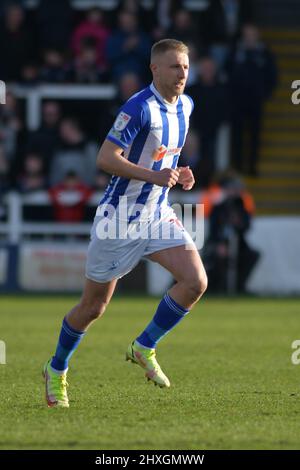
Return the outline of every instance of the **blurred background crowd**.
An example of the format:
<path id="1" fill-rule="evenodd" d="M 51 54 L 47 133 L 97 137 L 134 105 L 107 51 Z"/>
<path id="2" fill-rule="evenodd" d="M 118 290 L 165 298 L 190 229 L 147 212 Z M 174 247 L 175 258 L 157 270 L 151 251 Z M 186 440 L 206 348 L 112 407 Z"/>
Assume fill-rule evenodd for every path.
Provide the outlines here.
<path id="1" fill-rule="evenodd" d="M 255 10 L 251 1 L 225 0 L 213 0 L 207 3 L 206 8 L 197 9 L 197 2 L 186 2 L 182 0 L 151 1 L 146 9 L 143 3 L 135 0 L 123 0 L 113 3 L 116 7 L 103 10 L 97 6 L 82 10 L 74 9 L 68 0 L 39 0 L 35 8 L 27 9 L 25 0 L 0 2 L 0 77 L 7 85 L 16 83 L 30 89 L 40 84 L 116 84 L 118 96 L 112 100 L 85 101 L 44 100 L 42 106 L 42 121 L 39 129 L 32 131 L 27 126 L 23 102 L 8 88 L 6 105 L 0 107 L 0 193 L 12 188 L 25 192 L 41 189 L 50 189 L 53 196 L 58 185 L 79 186 L 86 197 L 94 189 L 103 189 L 108 181 L 107 175 L 95 171 L 95 161 L 98 148 L 108 131 L 121 104 L 151 81 L 149 58 L 151 46 L 157 40 L 168 37 L 184 41 L 190 47 L 190 71 L 186 91 L 195 101 L 195 109 L 182 160 L 194 170 L 197 189 L 207 188 L 214 180 L 216 173 L 216 150 L 217 134 L 223 122 L 231 126 L 231 158 L 227 165 L 240 173 L 257 176 L 260 140 L 260 128 L 264 102 L 270 97 L 276 84 L 277 73 L 273 55 L 260 37 L 259 29 L 255 25 Z M 244 155 L 243 132 L 245 122 L 248 126 L 250 138 L 248 155 Z"/>
<path id="2" fill-rule="evenodd" d="M 111 177 L 96 168 L 97 153 L 121 106 L 129 97 L 149 84 L 151 80 L 149 63 L 151 44 L 163 38 L 173 38 L 184 41 L 190 48 L 190 68 L 186 91 L 194 100 L 195 106 L 180 163 L 192 167 L 196 181 L 195 188 L 187 194 L 177 186 L 170 194 L 173 202 L 203 203 L 208 236 L 202 255 L 209 277 L 211 291 L 243 292 L 250 273 L 262 255 L 263 249 L 255 249 L 248 236 L 254 215 L 267 216 L 300 215 L 300 163 L 299 108 L 291 103 L 291 83 L 298 78 L 300 37 L 300 6 L 297 0 L 11 0 L 1 0 L 0 5 L 0 80 L 6 83 L 6 104 L 0 104 L 0 225 L 14 227 L 15 219 L 20 232 L 10 231 L 12 240 L 48 236 L 49 221 L 72 223 L 92 220 L 100 195 Z M 32 223 L 30 235 L 25 230 L 27 222 L 37 223 L 40 231 Z M 67 236 L 61 230 L 58 240 Z M 263 235 L 258 246 L 262 246 L 265 239 Z M 78 238 L 71 230 L 68 236 Z"/>

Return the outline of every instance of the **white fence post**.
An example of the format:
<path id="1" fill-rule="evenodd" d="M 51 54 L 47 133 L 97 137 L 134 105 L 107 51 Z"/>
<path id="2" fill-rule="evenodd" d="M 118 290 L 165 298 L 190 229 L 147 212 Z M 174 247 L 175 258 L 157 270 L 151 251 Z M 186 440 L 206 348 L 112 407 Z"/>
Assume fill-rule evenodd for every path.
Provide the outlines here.
<path id="1" fill-rule="evenodd" d="M 11 244 L 17 244 L 21 240 L 23 219 L 22 214 L 22 204 L 21 199 L 19 194 L 15 192 L 10 192 L 7 197 L 8 207 L 8 239 Z"/>
<path id="2" fill-rule="evenodd" d="M 5 365 L 6 363 L 6 346 L 4 341 L 0 340 L 0 364 Z"/>
<path id="3" fill-rule="evenodd" d="M 6 102 L 6 86 L 4 81 L 0 80 L 0 104 L 5 104 Z"/>

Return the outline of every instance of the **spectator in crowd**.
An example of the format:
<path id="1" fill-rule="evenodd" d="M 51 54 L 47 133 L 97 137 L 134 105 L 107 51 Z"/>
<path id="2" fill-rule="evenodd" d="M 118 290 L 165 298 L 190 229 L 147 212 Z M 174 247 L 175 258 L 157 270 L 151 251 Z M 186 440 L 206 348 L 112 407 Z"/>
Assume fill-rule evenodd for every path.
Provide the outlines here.
<path id="1" fill-rule="evenodd" d="M 197 216 L 202 216 L 208 221 L 212 211 L 213 207 L 223 202 L 224 198 L 223 190 L 221 186 L 221 181 L 223 177 L 215 174 L 209 186 L 200 193 L 200 198 L 198 202 L 202 207 L 197 208 Z M 203 208 L 203 213 L 202 211 Z"/>
<path id="2" fill-rule="evenodd" d="M 72 13 L 70 2 L 69 0 L 40 0 L 37 9 L 37 21 L 38 37 L 40 48 L 43 49 L 53 48 L 58 50 L 63 51 L 69 43 L 71 33 Z"/>
<path id="3" fill-rule="evenodd" d="M 243 24 L 254 21 L 254 9 L 252 0 L 211 0 L 205 13 L 204 18 L 204 36 L 207 43 L 210 47 L 210 53 L 214 58 L 221 69 L 224 66 L 228 57 L 230 50 L 235 44 L 240 34 L 241 30 Z"/>
<path id="4" fill-rule="evenodd" d="M 234 168 L 239 171 L 243 171 L 253 176 L 257 176 L 258 170 L 259 151 L 260 143 L 260 136 L 263 108 L 265 101 L 270 98 L 276 85 L 277 77 L 277 72 L 276 67 L 272 53 L 260 39 L 259 31 L 254 25 L 248 24 L 243 27 L 242 36 L 241 40 L 233 51 L 228 64 L 230 81 L 232 112 L 232 139 L 233 147 L 232 152 Z M 250 134 L 249 156 L 245 159 L 245 146 L 243 140 L 244 131 L 247 126 Z"/>
<path id="5" fill-rule="evenodd" d="M 1 197 L 1 196 L 11 188 L 9 170 L 9 164 L 4 151 L 3 147 L 0 142 L 0 211 L 2 214 Z"/>
<path id="6" fill-rule="evenodd" d="M 121 105 L 125 103 L 131 96 L 141 90 L 142 86 L 142 84 L 139 76 L 138 75 L 131 72 L 122 75 L 118 83 L 118 97 L 119 105 Z"/>
<path id="7" fill-rule="evenodd" d="M 19 114 L 19 110 L 17 101 L 14 95 L 9 91 L 7 91 L 6 96 L 6 102 L 4 106 L 0 106 L 0 141 L 2 145 L 4 153 L 8 161 L 12 162 L 15 156 L 17 149 L 18 134 L 22 127 L 22 123 Z"/>
<path id="8" fill-rule="evenodd" d="M 74 61 L 71 65 L 67 71 L 66 75 L 67 81 L 79 83 L 97 83 L 101 81 L 105 77 L 104 72 L 105 72 L 97 63 L 97 50 L 96 45 L 93 38 L 84 38 L 82 42 L 79 54 L 76 57 Z"/>
<path id="9" fill-rule="evenodd" d="M 216 63 L 211 57 L 203 57 L 199 63 L 199 79 L 197 83 L 187 89 L 187 93 L 192 97 L 196 105 L 193 113 L 191 122 L 192 126 L 198 134 L 200 139 L 200 153 L 201 157 L 197 168 L 195 169 L 196 179 L 202 187 L 208 186 L 215 171 L 216 145 L 217 134 L 221 124 L 229 118 L 228 109 L 228 95 L 227 86 L 219 80 Z"/>
<path id="10" fill-rule="evenodd" d="M 0 75 L 1 79 L 8 82 L 21 81 L 22 77 L 22 69 L 29 61 L 35 58 L 35 50 L 33 37 L 30 31 L 25 24 L 25 16 L 22 7 L 17 4 L 10 4 L 5 11 L 4 26 L 0 30 L 0 55 L 1 59 L 0 64 Z"/>
<path id="11" fill-rule="evenodd" d="M 99 126 L 100 131 L 99 136 L 105 138 L 112 125 L 115 120 L 119 110 L 120 106 L 126 102 L 132 95 L 136 93 L 142 89 L 142 84 L 140 78 L 136 73 L 132 72 L 125 72 L 119 79 L 117 83 L 117 93 L 115 98 L 109 103 L 108 112 L 106 113 L 102 113 L 99 117 Z"/>
<path id="12" fill-rule="evenodd" d="M 243 293 L 246 289 L 246 282 L 259 257 L 259 253 L 250 247 L 246 239 L 246 234 L 250 227 L 251 220 L 254 213 L 254 204 L 252 196 L 245 188 L 241 180 L 234 174 L 222 175 L 217 184 L 204 193 L 200 202 L 204 203 L 206 217 L 209 217 L 209 236 L 205 246 L 203 256 L 204 264 L 210 279 L 210 291 L 220 293 L 228 292 L 235 293 Z"/>
<path id="13" fill-rule="evenodd" d="M 100 190 L 104 191 L 106 188 L 109 182 L 110 178 L 110 176 L 101 170 L 99 169 L 97 170 L 96 171 L 96 175 L 94 187 L 95 190 Z"/>
<path id="14" fill-rule="evenodd" d="M 60 142 L 59 128 L 61 117 L 61 108 L 58 102 L 54 101 L 45 101 L 42 106 L 42 123 L 39 129 L 36 131 L 29 133 L 27 147 L 28 152 L 37 153 L 44 158 L 46 170 L 48 171 L 54 152 L 58 149 Z"/>
<path id="15" fill-rule="evenodd" d="M 76 59 L 82 55 L 82 46 L 85 42 L 86 39 L 93 39 L 93 43 L 95 44 L 97 66 L 103 71 L 107 69 L 106 46 L 108 38 L 110 34 L 110 30 L 105 24 L 103 12 L 98 8 L 94 8 L 87 10 L 86 19 L 77 26 L 71 38 L 71 46 Z"/>
<path id="16" fill-rule="evenodd" d="M 20 112 L 17 100 L 13 94 L 9 91 L 6 92 L 6 105 L 0 105 L 0 144 L 2 148 L 3 162 L 5 158 L 5 167 L 8 171 L 7 175 L 10 186 L 13 186 L 14 181 L 19 168 L 19 158 L 22 145 L 22 137 L 24 132 L 23 123 L 20 117 Z"/>
<path id="17" fill-rule="evenodd" d="M 155 18 L 153 12 L 153 8 L 147 9 L 143 6 L 141 0 L 119 0 L 118 5 L 114 12 L 114 17 L 118 16 L 119 12 L 126 11 L 132 14 L 137 17 L 138 25 L 141 30 L 150 34 L 155 23 Z"/>
<path id="18" fill-rule="evenodd" d="M 174 12 L 173 3 L 175 3 L 171 0 L 154 0 L 154 6 L 153 10 L 154 18 L 152 32 L 152 36 L 154 41 L 158 41 L 166 37 L 166 31 L 171 27 L 172 17 Z"/>
<path id="19" fill-rule="evenodd" d="M 47 187 L 47 182 L 43 158 L 38 154 L 30 153 L 25 156 L 22 173 L 18 176 L 17 189 L 24 193 L 40 190 L 45 190 Z"/>
<path id="20" fill-rule="evenodd" d="M 84 218 L 84 209 L 86 204 L 91 196 L 92 192 L 91 188 L 84 183 L 75 171 L 68 171 L 61 182 L 50 189 L 49 194 L 51 200 L 54 207 L 54 216 L 56 221 L 61 222 L 81 222 Z"/>
<path id="21" fill-rule="evenodd" d="M 40 75 L 38 63 L 35 61 L 31 61 L 26 63 L 22 69 L 21 75 L 22 85 L 31 87 L 37 85 L 39 82 L 39 73 Z"/>
<path id="22" fill-rule="evenodd" d="M 200 19 L 201 15 L 199 12 L 201 11 L 201 2 L 191 2 L 188 0 L 153 0 L 153 14 L 154 20 L 151 21 L 155 26 L 152 30 L 152 34 L 155 41 L 159 40 L 167 36 L 167 32 L 171 27 L 174 17 L 177 11 L 188 11 L 193 17 L 193 22 L 196 26 L 196 29 L 198 32 L 202 30 Z"/>
<path id="23" fill-rule="evenodd" d="M 55 152 L 50 169 L 50 185 L 53 186 L 61 182 L 67 173 L 72 171 L 79 175 L 86 184 L 91 187 L 94 185 L 95 176 L 96 160 L 98 148 L 97 145 L 87 139 L 83 132 L 77 119 L 73 118 L 65 118 L 61 121 L 60 130 L 61 143 L 59 149 Z"/>
<path id="24" fill-rule="evenodd" d="M 133 72 L 125 72 L 120 78 L 117 83 L 117 94 L 115 98 L 111 101 L 107 103 L 107 109 L 104 108 L 105 104 L 101 107 L 101 113 L 98 113 L 97 124 L 97 140 L 101 141 L 101 140 L 105 138 L 111 127 L 116 118 L 119 109 L 121 105 L 125 103 L 129 98 L 131 96 L 141 90 L 142 84 L 139 76 Z"/>
<path id="25" fill-rule="evenodd" d="M 0 3 L 0 19 L 1 23 L 2 23 L 7 7 L 11 5 L 12 4 L 22 6 L 20 7 L 25 8 L 26 4 L 26 0 L 2 0 Z"/>
<path id="26" fill-rule="evenodd" d="M 173 38 L 181 41 L 187 44 L 191 43 L 195 45 L 198 43 L 197 39 L 198 39 L 195 22 L 192 19 L 191 13 L 184 9 L 180 9 L 175 12 L 173 16 L 171 25 L 167 32 L 167 37 Z"/>
<path id="27" fill-rule="evenodd" d="M 204 54 L 201 54 L 204 50 L 199 47 L 196 47 L 194 43 L 187 43 L 187 44 L 189 48 L 189 73 L 187 81 L 187 87 L 190 87 L 198 82 L 199 68 L 199 57 Z"/>
<path id="28" fill-rule="evenodd" d="M 117 84 L 117 95 L 110 108 L 110 115 L 109 119 L 110 121 L 109 125 L 111 125 L 117 115 L 118 110 L 122 104 L 123 104 L 133 95 L 142 89 L 142 84 L 139 76 L 133 72 L 129 72 L 123 74 L 120 78 Z"/>
<path id="29" fill-rule="evenodd" d="M 118 16 L 118 27 L 113 33 L 109 39 L 107 45 L 107 56 L 111 66 L 112 76 L 116 82 L 125 72 L 133 72 L 139 75 L 144 80 L 147 78 L 148 66 L 147 60 L 149 55 L 151 43 L 150 37 L 145 33 L 139 30 L 137 17 L 131 13 L 126 11 L 121 11 Z"/>
<path id="30" fill-rule="evenodd" d="M 66 78 L 65 63 L 64 54 L 60 51 L 56 49 L 50 48 L 52 49 L 45 49 L 43 52 L 43 64 L 40 70 L 39 78 L 41 82 L 54 83 L 63 83 Z"/>
<path id="31" fill-rule="evenodd" d="M 192 128 L 187 134 L 185 144 L 182 150 L 181 157 L 181 161 L 183 166 L 189 166 L 195 173 L 195 170 L 199 164 L 200 158 L 200 145 L 199 136 L 197 132 Z M 195 182 L 195 186 L 199 185 L 198 184 L 197 179 Z"/>

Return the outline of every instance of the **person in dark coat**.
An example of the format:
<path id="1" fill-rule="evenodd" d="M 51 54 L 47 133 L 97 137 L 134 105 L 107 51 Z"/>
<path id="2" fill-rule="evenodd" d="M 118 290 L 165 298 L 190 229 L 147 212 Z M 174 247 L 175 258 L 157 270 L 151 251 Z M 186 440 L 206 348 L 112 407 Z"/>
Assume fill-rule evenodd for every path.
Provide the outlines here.
<path id="1" fill-rule="evenodd" d="M 124 73 L 133 72 L 139 75 L 144 79 L 146 79 L 148 71 L 147 60 L 151 45 L 150 37 L 145 33 L 139 29 L 138 18 L 133 14 L 127 11 L 120 11 L 118 18 L 118 27 L 109 38 L 107 44 L 107 57 L 111 67 L 112 77 L 114 81 L 118 81 Z"/>
<path id="2" fill-rule="evenodd" d="M 29 61 L 35 58 L 36 52 L 33 36 L 26 24 L 24 10 L 17 4 L 10 4 L 5 11 L 4 22 L 2 29 L 0 26 L 0 55 L 1 59 L 0 64 L 0 76 L 2 80 L 9 82 L 21 81 L 22 77 L 23 69 Z"/>
<path id="3" fill-rule="evenodd" d="M 192 128 L 195 129 L 200 139 L 200 159 L 195 170 L 196 178 L 199 185 L 206 188 L 210 183 L 215 171 L 216 145 L 217 134 L 221 124 L 229 118 L 229 106 L 227 85 L 219 80 L 217 72 L 217 65 L 211 57 L 203 57 L 199 63 L 199 67 L 200 73 L 198 82 L 187 89 L 187 93 L 194 99 L 195 107 L 192 117 Z"/>
<path id="4" fill-rule="evenodd" d="M 232 149 L 233 165 L 236 170 L 245 172 L 254 176 L 257 175 L 258 169 L 257 167 L 259 158 L 260 134 L 264 103 L 271 95 L 276 85 L 277 77 L 277 71 L 274 58 L 271 52 L 260 39 L 258 30 L 254 25 L 248 24 L 243 27 L 242 39 L 234 50 L 229 61 L 229 71 L 232 109 Z M 250 145 L 248 146 L 250 153 L 247 160 L 244 154 L 245 147 L 243 139 L 244 131 L 247 126 L 250 136 Z"/>
<path id="5" fill-rule="evenodd" d="M 208 7 L 204 13 L 203 32 L 204 41 L 210 53 L 214 58 L 221 70 L 226 65 L 231 48 L 234 47 L 240 35 L 243 24 L 254 21 L 254 9 L 252 0 L 211 0 Z"/>

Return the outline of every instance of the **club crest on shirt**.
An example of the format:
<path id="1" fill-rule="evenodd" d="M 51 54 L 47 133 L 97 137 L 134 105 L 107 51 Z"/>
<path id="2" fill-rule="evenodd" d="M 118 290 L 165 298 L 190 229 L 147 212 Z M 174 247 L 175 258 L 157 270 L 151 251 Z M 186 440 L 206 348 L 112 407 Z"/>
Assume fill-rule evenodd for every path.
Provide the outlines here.
<path id="1" fill-rule="evenodd" d="M 121 111 L 117 117 L 116 119 L 113 127 L 118 131 L 121 131 L 125 129 L 129 122 L 131 118 L 131 116 L 122 111 Z"/>

